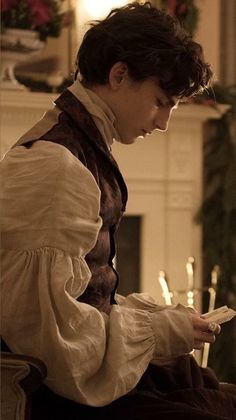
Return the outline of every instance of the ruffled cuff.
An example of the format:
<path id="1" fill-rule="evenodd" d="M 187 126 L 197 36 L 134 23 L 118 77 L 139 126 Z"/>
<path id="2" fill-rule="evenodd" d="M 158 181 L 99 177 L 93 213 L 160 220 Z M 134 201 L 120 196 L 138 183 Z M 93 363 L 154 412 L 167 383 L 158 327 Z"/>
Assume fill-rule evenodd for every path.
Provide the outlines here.
<path id="1" fill-rule="evenodd" d="M 162 358 L 173 358 L 189 352 L 193 349 L 193 329 L 191 319 L 191 314 L 193 310 L 180 304 L 174 305 L 157 305 L 156 301 L 147 293 L 133 293 L 125 297 L 118 295 L 116 297 L 119 305 L 137 310 L 141 310 L 149 313 L 152 319 L 151 325 L 152 327 L 155 339 L 155 357 Z"/>
<path id="2" fill-rule="evenodd" d="M 165 358 L 176 357 L 188 353 L 192 351 L 194 342 L 193 331 L 191 316 L 187 308 L 178 304 L 176 308 L 167 308 L 161 311 L 157 310 L 153 315 L 152 325 L 156 341 L 156 353 L 155 357 Z"/>

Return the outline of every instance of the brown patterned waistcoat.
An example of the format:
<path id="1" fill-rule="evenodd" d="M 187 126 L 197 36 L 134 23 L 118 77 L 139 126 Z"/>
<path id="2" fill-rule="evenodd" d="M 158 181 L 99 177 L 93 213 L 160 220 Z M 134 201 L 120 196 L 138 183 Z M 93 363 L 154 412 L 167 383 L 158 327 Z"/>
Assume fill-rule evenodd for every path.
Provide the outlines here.
<path id="1" fill-rule="evenodd" d="M 123 213 L 124 213 L 127 200 L 127 188 L 117 165 L 114 159 L 111 155 L 102 137 L 89 113 L 79 101 L 69 90 L 65 90 L 55 102 L 60 111 L 59 117 L 56 123 L 50 127 L 48 131 L 40 133 L 40 137 L 31 139 L 29 134 L 27 140 L 19 141 L 16 145 L 22 144 L 29 148 L 34 141 L 41 140 L 47 140 L 62 145 L 71 151 L 92 173 L 96 181 L 101 192 L 100 213 L 103 222 L 95 247 L 87 254 L 86 259 L 88 265 L 91 271 L 92 276 L 87 288 L 78 300 L 93 305 L 101 311 L 109 313 L 110 305 L 115 303 L 114 297 L 116 289 L 118 285 L 118 275 L 113 266 L 112 260 L 115 254 L 115 246 L 114 235 Z"/>

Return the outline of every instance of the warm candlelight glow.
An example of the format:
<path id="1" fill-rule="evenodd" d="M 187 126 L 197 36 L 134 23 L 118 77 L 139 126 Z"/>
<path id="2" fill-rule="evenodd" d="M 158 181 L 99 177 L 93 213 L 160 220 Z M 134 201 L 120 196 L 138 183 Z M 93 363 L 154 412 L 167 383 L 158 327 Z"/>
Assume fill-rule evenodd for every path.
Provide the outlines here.
<path id="1" fill-rule="evenodd" d="M 186 266 L 187 274 L 188 278 L 187 293 L 187 302 L 188 306 L 194 306 L 194 293 L 195 283 L 194 274 L 195 260 L 193 256 L 189 257 Z"/>
<path id="2" fill-rule="evenodd" d="M 168 284 L 166 278 L 165 272 L 164 271 L 160 271 L 159 274 L 159 282 L 161 286 L 163 294 L 163 295 L 166 305 L 170 305 L 172 304 L 171 300 L 172 294 L 169 290 Z"/>
<path id="3" fill-rule="evenodd" d="M 100 19 L 110 12 L 110 10 L 116 7 L 120 7 L 125 5 L 126 3 L 127 5 L 127 1 L 123 0 L 85 0 L 83 2 L 84 4 L 84 8 L 88 15 L 93 19 Z"/>
<path id="4" fill-rule="evenodd" d="M 215 265 L 211 273 L 211 285 L 214 287 L 216 287 L 218 282 L 218 278 L 220 274 L 220 267 L 217 265 Z"/>
<path id="5" fill-rule="evenodd" d="M 128 0 L 70 0 L 72 4 L 75 11 L 75 13 L 74 48 L 76 53 L 78 46 L 81 42 L 85 33 L 90 27 L 90 23 L 94 20 L 98 20 L 102 19 L 114 8 L 123 6 L 127 4 Z"/>

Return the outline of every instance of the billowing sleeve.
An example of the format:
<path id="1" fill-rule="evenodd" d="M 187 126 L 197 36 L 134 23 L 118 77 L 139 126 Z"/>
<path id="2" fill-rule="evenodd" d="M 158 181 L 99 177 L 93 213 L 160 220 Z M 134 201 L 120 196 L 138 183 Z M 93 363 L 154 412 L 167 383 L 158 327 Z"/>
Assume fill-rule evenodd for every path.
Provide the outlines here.
<path id="1" fill-rule="evenodd" d="M 2 161 L 2 189 L 1 194 L 2 222 L 1 292 L 2 300 L 2 335 L 13 352 L 37 356 L 45 362 L 48 372 L 46 383 L 54 392 L 75 401 L 93 406 L 103 406 L 125 394 L 134 388 L 150 362 L 158 356 L 167 356 L 176 355 L 176 348 L 168 346 L 169 336 L 173 334 L 172 341 L 177 338 L 176 327 L 172 329 L 172 324 L 186 325 L 186 339 L 177 339 L 182 342 L 177 353 L 181 354 L 192 350 L 193 343 L 191 321 L 187 312 L 180 310 L 177 317 L 167 307 L 161 308 L 154 303 L 138 304 L 139 299 L 130 297 L 121 304 L 113 305 L 109 316 L 99 312 L 96 308 L 76 300 L 84 291 L 89 281 L 91 274 L 85 260 L 85 256 L 95 245 L 101 222 L 99 211 L 100 191 L 91 173 L 64 147 L 50 142 L 38 141 L 29 149 L 19 146 L 11 150 Z M 168 325 L 168 335 L 163 334 L 163 325 Z"/>

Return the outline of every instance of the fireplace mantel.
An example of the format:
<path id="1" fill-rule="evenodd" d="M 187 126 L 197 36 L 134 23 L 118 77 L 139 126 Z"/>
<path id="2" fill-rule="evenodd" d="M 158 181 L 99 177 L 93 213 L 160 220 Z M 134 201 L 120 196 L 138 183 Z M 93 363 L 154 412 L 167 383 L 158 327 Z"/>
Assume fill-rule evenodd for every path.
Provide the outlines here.
<path id="1" fill-rule="evenodd" d="M 189 256 L 194 256 L 196 261 L 196 288 L 201 286 L 202 255 L 201 246 L 201 227 L 196 225 L 193 219 L 202 201 L 202 155 L 203 127 L 206 120 L 220 118 L 225 109 L 223 105 L 219 110 L 203 105 L 191 104 L 180 105 L 173 113 L 168 132 L 162 133 L 156 132 L 144 139 L 140 139 L 132 146 L 127 146 L 117 143 L 113 144 L 113 153 L 123 173 L 129 189 L 129 198 L 127 210 L 127 215 L 142 215 L 141 266 L 141 290 L 150 294 L 163 303 L 163 299 L 158 281 L 158 274 L 161 269 L 166 271 L 171 289 L 182 289 L 186 287 L 186 263 Z M 51 107 L 56 95 L 23 91 L 5 91 L 1 90 L 1 157 L 9 149 L 22 134 L 41 118 L 44 112 Z M 186 304 L 186 299 L 182 296 L 179 300 Z"/>
<path id="2" fill-rule="evenodd" d="M 48 93 L 22 91 L 0 90 L 1 112 L 1 158 L 6 152 L 24 132 L 28 129 L 40 119 L 45 111 L 52 106 L 53 101 L 55 100 L 56 96 Z"/>
<path id="3" fill-rule="evenodd" d="M 157 131 L 144 139 L 140 139 L 133 145 L 126 146 L 116 143 L 113 148 L 113 152 L 126 179 L 129 191 L 129 200 L 127 214 L 142 215 L 141 268 L 142 290 L 150 294 L 161 301 L 162 294 L 158 280 L 159 271 L 164 269 L 168 278 L 170 289 L 186 289 L 187 283 L 186 263 L 190 256 L 194 256 L 196 262 L 195 287 L 200 289 L 202 282 L 202 237 L 201 226 L 194 224 L 194 217 L 202 202 L 203 146 L 204 123 L 210 119 L 218 119 L 228 109 L 228 105 L 222 105 L 217 109 L 205 105 L 191 104 L 183 104 L 173 112 L 168 131 L 163 133 Z M 200 295 L 196 295 L 195 304 L 200 310 L 201 306 Z M 180 295 L 178 300 L 183 304 L 187 303 L 186 295 Z"/>

